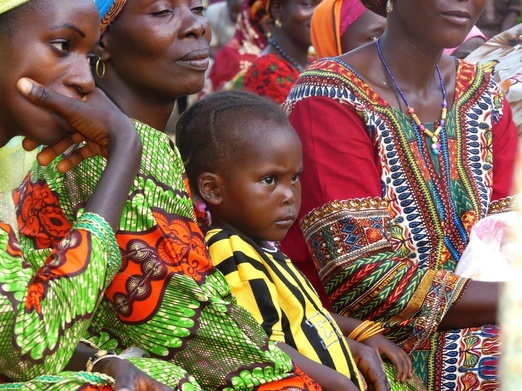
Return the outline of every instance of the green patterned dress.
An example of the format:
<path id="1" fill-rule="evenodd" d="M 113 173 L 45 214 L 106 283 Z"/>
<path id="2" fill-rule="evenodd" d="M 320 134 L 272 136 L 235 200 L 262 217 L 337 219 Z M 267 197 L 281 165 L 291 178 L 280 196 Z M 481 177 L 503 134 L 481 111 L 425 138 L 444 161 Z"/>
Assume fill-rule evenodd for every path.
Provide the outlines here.
<path id="1" fill-rule="evenodd" d="M 317 385 L 295 367 L 288 356 L 268 340 L 263 330 L 246 310 L 236 305 L 224 277 L 211 265 L 203 235 L 196 223 L 182 162 L 177 149 L 166 135 L 136 121 L 134 122 L 144 146 L 141 169 L 136 177 L 123 212 L 119 231 L 116 236 L 122 259 L 121 268 L 106 291 L 104 299 L 95 313 L 89 330 L 90 340 L 102 348 L 119 349 L 135 345 L 147 351 L 152 358 L 179 365 L 194 377 L 203 389 L 272 390 L 293 387 L 297 389 L 317 389 Z M 26 199 L 38 193 L 38 187 L 46 186 L 58 198 L 64 223 L 75 221 L 93 190 L 105 166 L 104 159 L 97 157 L 85 161 L 65 175 L 59 174 L 53 167 L 39 168 L 20 190 L 18 206 L 23 206 Z M 23 252 L 36 258 L 47 244 L 40 241 L 42 231 L 26 229 L 21 240 Z M 27 215 L 18 210 L 18 222 L 21 227 L 40 217 L 38 213 Z M 52 230 L 49 240 L 60 240 L 60 230 Z M 72 296 L 71 300 L 84 301 L 85 296 Z"/>

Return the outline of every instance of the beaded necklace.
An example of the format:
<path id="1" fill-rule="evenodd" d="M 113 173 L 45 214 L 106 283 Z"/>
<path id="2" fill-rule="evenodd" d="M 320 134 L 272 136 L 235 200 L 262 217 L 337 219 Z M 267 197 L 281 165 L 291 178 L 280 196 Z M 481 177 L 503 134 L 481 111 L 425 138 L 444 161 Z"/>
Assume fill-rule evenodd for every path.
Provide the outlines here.
<path id="1" fill-rule="evenodd" d="M 459 241 L 467 242 L 468 236 L 465 228 L 458 214 L 456 206 L 453 198 L 442 190 L 444 187 L 451 190 L 450 157 L 445 129 L 447 109 L 447 95 L 439 67 L 436 67 L 440 83 L 442 95 L 443 95 L 441 117 L 435 130 L 433 133 L 426 129 L 415 114 L 393 76 L 382 54 L 379 37 L 376 43 L 379 56 L 395 88 L 402 98 L 408 109 L 408 113 L 411 118 L 412 127 L 416 130 L 420 131 L 432 138 L 432 151 L 437 155 L 442 151 L 441 163 L 442 171 L 441 176 L 437 175 L 432 165 L 427 166 L 434 184 L 435 189 L 434 194 L 434 201 L 440 216 L 440 226 L 436 228 L 437 234 L 443 237 L 443 241 L 446 247 L 455 260 L 460 259 L 459 245 Z M 459 235 L 447 234 L 450 225 L 454 226 Z M 442 142 L 443 143 L 439 143 L 439 134 Z"/>
<path id="2" fill-rule="evenodd" d="M 295 68 L 297 69 L 299 73 L 302 73 L 303 69 L 304 68 L 300 65 L 284 51 L 278 43 L 277 43 L 272 39 L 268 39 L 268 43 L 275 48 L 276 51 L 288 62 Z"/>
<path id="3" fill-rule="evenodd" d="M 434 132 L 428 130 L 415 113 L 414 109 L 410 106 L 408 101 L 395 79 L 382 53 L 380 43 L 380 37 L 376 43 L 379 57 L 385 69 L 395 88 L 403 100 L 407 107 L 407 111 L 411 118 L 413 128 L 419 130 L 430 137 L 432 142 L 431 147 L 435 155 L 438 155 L 441 149 L 441 145 L 439 142 L 439 135 L 445 126 L 447 111 L 447 96 L 446 91 L 439 66 L 437 64 L 436 69 L 439 79 L 442 95 L 443 97 L 441 105 L 442 106 L 440 120 L 436 124 L 436 128 Z"/>

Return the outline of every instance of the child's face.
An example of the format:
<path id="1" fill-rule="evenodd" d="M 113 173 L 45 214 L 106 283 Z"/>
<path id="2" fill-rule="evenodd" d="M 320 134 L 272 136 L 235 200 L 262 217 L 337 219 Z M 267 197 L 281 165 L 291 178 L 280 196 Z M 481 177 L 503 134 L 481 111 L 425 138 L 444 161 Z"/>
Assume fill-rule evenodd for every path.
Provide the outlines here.
<path id="1" fill-rule="evenodd" d="M 276 132 L 268 129 L 269 135 L 264 142 L 253 142 L 244 149 L 243 156 L 245 157 L 237 167 L 231 168 L 231 172 L 223 181 L 223 185 L 220 189 L 222 194 L 222 202 L 217 211 L 218 216 L 213 213 L 213 219 L 217 217 L 220 223 L 244 234 L 256 241 L 278 241 L 282 239 L 296 219 L 301 205 L 301 189 L 300 176 L 303 167 L 301 143 L 297 135 L 290 125 L 279 125 L 264 122 L 259 124 L 259 132 L 274 126 L 291 128 Z"/>
<path id="2" fill-rule="evenodd" d="M 71 1 L 53 0 L 45 3 L 41 10 L 33 9 L 20 15 L 15 22 L 15 30 L 12 37 L 0 40 L 0 51 L 10 54 L 0 59 L 0 94 L 2 101 L 0 109 L 1 129 L 12 133 L 7 136 L 23 135 L 43 144 L 54 144 L 68 131 L 52 111 L 34 105 L 24 98 L 16 88 L 16 83 L 20 77 L 28 77 L 60 94 L 77 99 L 81 99 L 94 90 L 94 82 L 89 65 L 89 56 L 94 53 L 99 36 L 100 23 L 98 12 L 92 0 L 77 0 Z"/>

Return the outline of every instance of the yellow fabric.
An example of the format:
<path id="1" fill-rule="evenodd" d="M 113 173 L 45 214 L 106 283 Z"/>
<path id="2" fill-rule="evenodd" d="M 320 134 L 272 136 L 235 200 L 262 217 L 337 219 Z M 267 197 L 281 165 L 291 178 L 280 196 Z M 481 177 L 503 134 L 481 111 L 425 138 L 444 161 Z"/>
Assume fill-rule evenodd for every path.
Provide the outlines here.
<path id="1" fill-rule="evenodd" d="M 268 252 L 245 237 L 224 229 L 218 228 L 209 231 L 206 236 L 212 261 L 216 268 L 223 273 L 239 305 L 247 309 L 263 327 L 272 341 L 285 342 L 295 348 L 306 357 L 330 367 L 350 378 L 356 383 L 360 382 L 357 369 L 347 343 L 335 321 L 323 306 L 318 295 L 308 280 L 297 268 L 286 255 L 280 252 Z"/>
<path id="2" fill-rule="evenodd" d="M 318 59 L 325 57 L 337 56 L 342 54 L 340 35 L 340 19 L 342 0 L 323 0 L 316 8 L 314 11 L 311 22 L 311 31 L 312 45 L 314 48 Z"/>
<path id="3" fill-rule="evenodd" d="M 30 0 L 0 0 L 0 14 L 2 14 L 18 6 L 28 2 Z"/>

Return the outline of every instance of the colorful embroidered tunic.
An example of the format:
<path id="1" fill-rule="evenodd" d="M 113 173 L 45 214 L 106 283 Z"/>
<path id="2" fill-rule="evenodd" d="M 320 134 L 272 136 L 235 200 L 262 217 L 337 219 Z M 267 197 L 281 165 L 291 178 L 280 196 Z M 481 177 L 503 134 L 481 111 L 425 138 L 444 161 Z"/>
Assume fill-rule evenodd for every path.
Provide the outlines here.
<path id="1" fill-rule="evenodd" d="M 212 261 L 225 276 L 239 304 L 247 309 L 263 327 L 272 341 L 284 342 L 293 347 L 310 359 L 334 369 L 352 379 L 359 388 L 364 389 L 358 382 L 357 369 L 346 341 L 335 321 L 321 303 L 319 297 L 304 275 L 294 266 L 288 257 L 276 249 L 270 252 L 243 235 L 235 234 L 229 230 L 217 228 L 209 231 L 206 236 Z"/>
<path id="2" fill-rule="evenodd" d="M 438 332 L 438 324 L 465 287 L 467 281 L 452 273 L 467 242 L 469 229 L 478 219 L 496 211 L 508 209 L 517 143 L 517 135 L 510 109 L 494 80 L 471 64 L 458 62 L 454 103 L 448 111 L 446 131 L 441 136 L 442 152 L 437 156 L 430 150 L 431 139 L 414 131 L 408 115 L 393 108 L 370 88 L 349 66 L 337 58 L 317 61 L 299 78 L 285 103 L 292 124 L 302 139 L 304 147 L 303 200 L 300 223 L 309 251 L 336 312 L 353 317 L 383 321 L 390 337 L 412 353 L 415 371 L 423 377 L 430 390 L 474 390 L 484 387 L 498 388 L 497 370 L 499 326 L 489 325 L 479 328 Z M 298 227 L 293 227 L 282 248 L 294 262 L 311 262 Z"/>
<path id="3" fill-rule="evenodd" d="M 193 207 L 186 187 L 184 169 L 178 151 L 166 135 L 143 124 L 135 122 L 143 144 L 142 164 L 123 211 L 120 229 L 116 236 L 122 257 L 122 265 L 106 292 L 104 300 L 95 314 L 90 329 L 93 342 L 104 348 L 122 348 L 135 344 L 149 352 L 152 357 L 175 363 L 191 374 L 204 389 L 263 390 L 295 385 L 299 389 L 316 389 L 315 383 L 295 369 L 289 357 L 272 343 L 268 342 L 266 334 L 249 313 L 235 304 L 223 275 L 214 268 L 210 262 L 202 233 L 195 222 Z M 53 169 L 43 168 L 33 176 L 30 184 L 45 184 L 58 198 L 65 221 L 74 221 L 96 185 L 105 164 L 101 157 L 85 160 L 76 168 L 62 176 Z M 46 243 L 39 243 L 39 231 L 26 233 L 25 250 L 38 249 Z M 19 214 L 19 224 L 25 224 L 25 215 Z"/>

